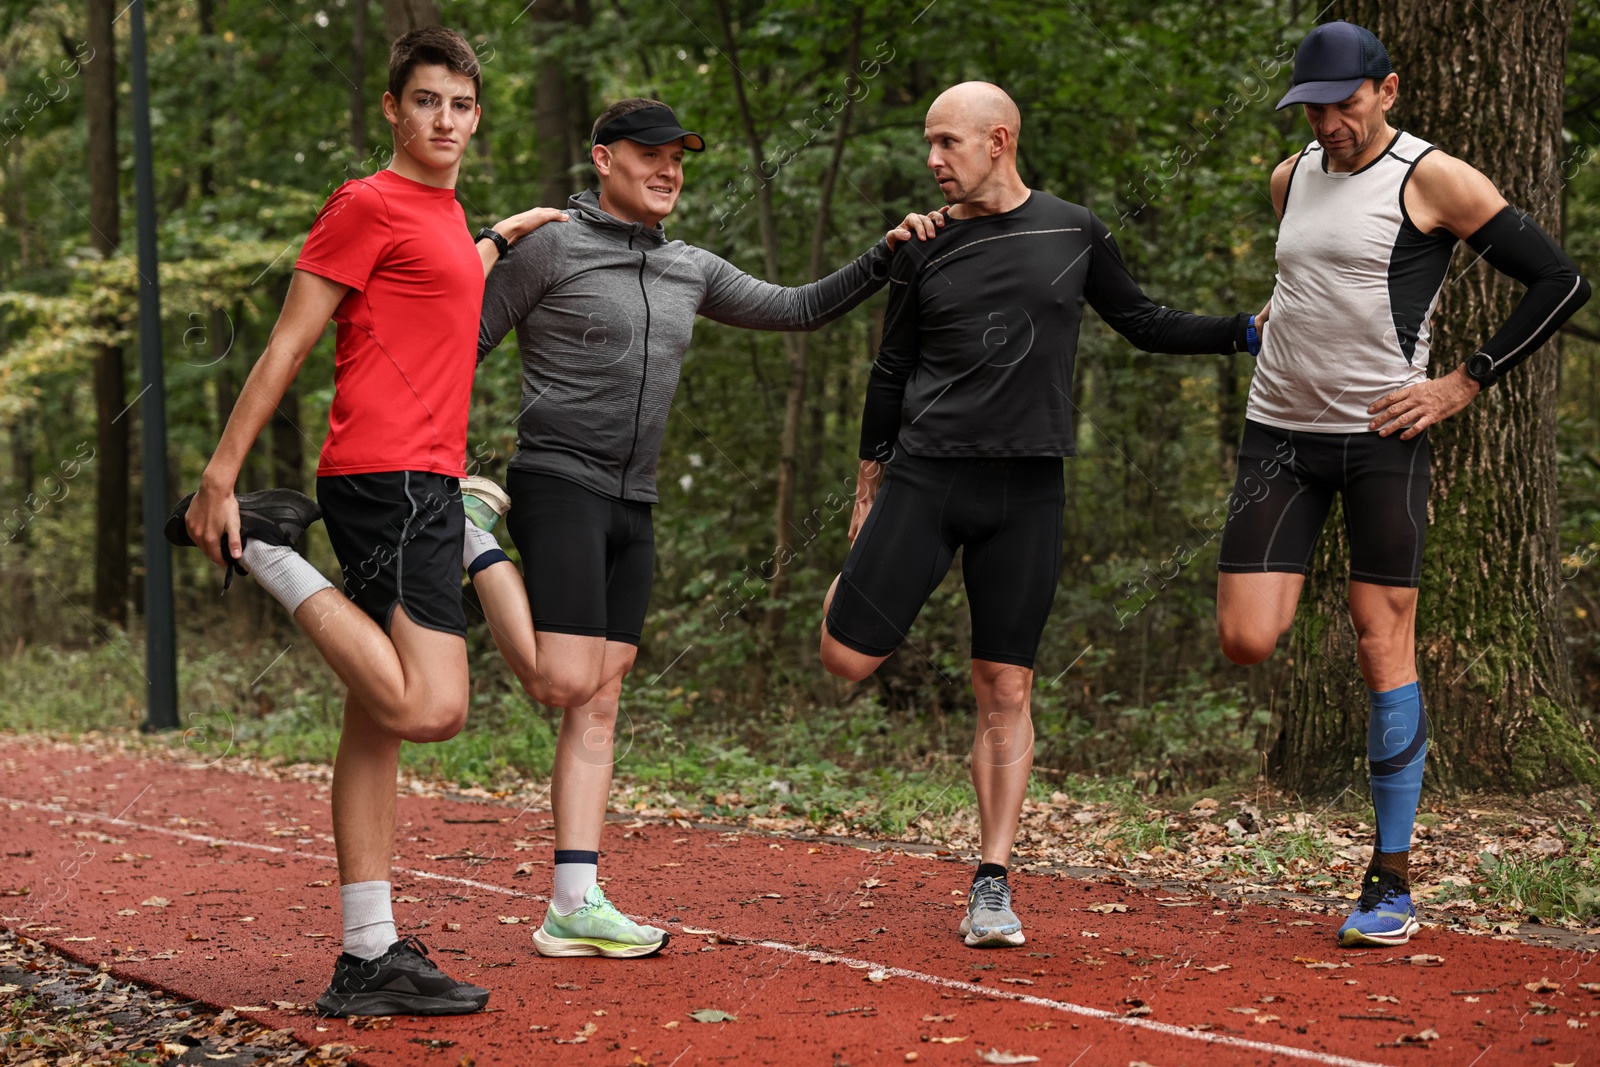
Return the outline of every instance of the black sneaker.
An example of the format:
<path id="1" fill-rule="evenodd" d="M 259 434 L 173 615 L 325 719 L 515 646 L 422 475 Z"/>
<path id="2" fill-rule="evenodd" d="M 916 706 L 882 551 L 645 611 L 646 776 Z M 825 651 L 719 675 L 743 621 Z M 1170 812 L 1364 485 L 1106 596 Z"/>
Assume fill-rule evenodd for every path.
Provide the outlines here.
<path id="1" fill-rule="evenodd" d="M 455 980 L 442 972 L 428 957 L 428 949 L 413 935 L 394 943 L 381 957 L 368 961 L 344 952 L 338 957 L 330 986 L 314 1005 L 323 1016 L 453 1015 L 472 1013 L 486 1006 L 489 996 L 488 989 Z"/>
<path id="2" fill-rule="evenodd" d="M 270 544 L 294 547 L 310 525 L 320 519 L 322 514 L 319 506 L 304 494 L 288 489 L 266 489 L 237 496 L 240 515 L 241 546 L 253 539 Z M 164 528 L 164 535 L 171 544 L 181 547 L 195 546 L 186 527 L 186 514 L 196 494 L 190 494 L 179 501 L 169 516 Z M 224 585 L 225 590 L 235 574 L 248 574 L 237 560 L 229 560 Z M 223 554 L 227 559 L 227 547 L 224 543 Z"/>

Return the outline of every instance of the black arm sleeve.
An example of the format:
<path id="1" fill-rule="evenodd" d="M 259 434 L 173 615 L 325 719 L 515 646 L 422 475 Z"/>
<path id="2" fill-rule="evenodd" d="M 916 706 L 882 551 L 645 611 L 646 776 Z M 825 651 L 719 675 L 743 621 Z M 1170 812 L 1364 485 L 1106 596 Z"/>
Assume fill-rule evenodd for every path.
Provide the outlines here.
<path id="1" fill-rule="evenodd" d="M 1127 269 L 1114 238 L 1099 217 L 1091 216 L 1091 259 L 1085 287 L 1086 300 L 1109 325 L 1136 347 L 1146 352 L 1172 354 L 1229 354 L 1248 350 L 1246 331 L 1249 319 L 1247 312 L 1232 316 L 1203 316 L 1155 305 L 1140 288 Z"/>
<path id="2" fill-rule="evenodd" d="M 891 263 L 889 282 L 890 293 L 882 340 L 869 379 L 863 411 L 859 459 L 886 462 L 893 456 L 901 421 L 904 395 L 907 383 L 920 358 L 917 318 L 918 294 L 918 269 L 926 256 L 908 241 L 898 249 Z"/>
<path id="3" fill-rule="evenodd" d="M 1466 240 L 1492 267 L 1527 286 L 1527 291 L 1506 322 L 1480 350 L 1493 358 L 1496 382 L 1528 357 L 1589 299 L 1592 290 L 1571 259 L 1537 223 L 1521 211 L 1507 206 Z"/>

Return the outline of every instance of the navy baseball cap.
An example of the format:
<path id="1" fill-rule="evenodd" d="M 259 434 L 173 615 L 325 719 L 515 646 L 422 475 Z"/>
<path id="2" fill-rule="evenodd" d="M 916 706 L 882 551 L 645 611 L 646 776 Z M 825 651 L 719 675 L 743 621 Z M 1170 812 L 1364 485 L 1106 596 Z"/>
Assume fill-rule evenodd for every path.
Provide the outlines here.
<path id="1" fill-rule="evenodd" d="M 704 151 L 705 144 L 701 135 L 684 129 L 678 123 L 671 109 L 657 105 L 630 112 L 608 122 L 595 133 L 593 145 L 606 145 L 621 139 L 628 139 L 640 144 L 654 146 L 682 139 L 686 150 L 696 152 Z"/>
<path id="2" fill-rule="evenodd" d="M 1316 27 L 1303 39 L 1296 51 L 1291 89 L 1276 105 L 1277 110 L 1296 104 L 1334 104 L 1349 98 L 1368 78 L 1383 79 L 1394 70 L 1385 46 L 1372 32 L 1362 27 L 1341 20 Z"/>

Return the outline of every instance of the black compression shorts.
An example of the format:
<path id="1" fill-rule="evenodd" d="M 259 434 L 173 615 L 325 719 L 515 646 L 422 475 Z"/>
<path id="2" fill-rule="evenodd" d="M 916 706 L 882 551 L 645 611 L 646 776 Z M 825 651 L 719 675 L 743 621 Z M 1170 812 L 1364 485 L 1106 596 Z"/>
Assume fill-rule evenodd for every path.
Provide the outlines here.
<path id="1" fill-rule="evenodd" d="M 523 573 L 536 631 L 601 637 L 638 646 L 651 592 L 654 551 L 651 505 L 614 499 L 557 476 L 513 469 L 507 477 L 512 506 L 507 518 L 508 530 L 522 557 Z"/>
<path id="2" fill-rule="evenodd" d="M 1285 572 L 1307 574 L 1310 557 L 1336 493 L 1343 494 L 1344 516 L 1350 547 L 1350 580 L 1388 586 L 1417 587 L 1420 579 L 1429 489 L 1429 450 L 1426 431 L 1409 441 L 1368 432 L 1342 434 L 1290 431 L 1247 420 L 1239 451 L 1234 497 L 1220 547 L 1218 570 L 1232 573 Z"/>
<path id="3" fill-rule="evenodd" d="M 963 548 L 963 571 L 972 625 L 971 658 L 1032 668 L 1059 577 L 1064 495 L 1062 459 L 1055 457 L 985 460 L 916 457 L 902 452 L 890 466 L 873 507 L 847 558 L 826 621 L 828 632 L 847 647 L 868 656 L 887 656 L 901 643 L 924 603 L 942 581 L 958 548 Z"/>
<path id="4" fill-rule="evenodd" d="M 464 514 L 458 479 L 429 472 L 403 471 L 320 477 L 317 481 L 317 494 L 329 538 L 342 569 L 346 595 L 388 631 L 398 604 L 415 623 L 430 629 L 465 636 L 467 625 L 461 597 Z"/>

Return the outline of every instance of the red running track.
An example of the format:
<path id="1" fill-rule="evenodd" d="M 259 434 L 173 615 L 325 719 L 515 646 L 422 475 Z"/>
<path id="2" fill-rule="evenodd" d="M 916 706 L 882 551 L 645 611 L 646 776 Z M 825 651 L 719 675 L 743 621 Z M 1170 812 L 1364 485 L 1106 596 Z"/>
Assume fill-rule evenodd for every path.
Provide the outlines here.
<path id="1" fill-rule="evenodd" d="M 1597 955 L 1427 929 L 1403 950 L 1347 951 L 1333 943 L 1338 919 L 1251 904 L 1020 873 L 1012 879 L 1030 940 L 1017 950 L 967 950 L 955 933 L 970 876 L 965 866 L 931 857 L 644 822 L 609 826 L 601 868 L 623 908 L 676 934 L 663 956 L 643 961 L 547 960 L 532 953 L 527 924 L 542 918 L 552 844 L 549 813 L 443 799 L 401 797 L 395 883 L 401 932 L 419 932 L 448 971 L 492 989 L 489 1012 L 447 1019 L 397 1018 L 379 1029 L 322 1019 L 305 1010 L 327 984 L 340 933 L 326 785 L 13 739 L 0 744 L 0 820 L 5 852 L 0 924 L 125 977 L 221 1007 L 268 1007 L 254 1016 L 311 1044 L 358 1044 L 364 1064 L 456 1064 L 467 1054 L 478 1064 L 901 1063 L 972 1063 L 989 1048 L 1037 1056 L 1045 1065 L 1316 1064 L 1538 1065 L 1600 1062 L 1600 996 L 1578 986 L 1600 981 Z M 687 1013 L 718 1008 L 738 1021 L 701 1024 Z M 1437 1038 L 1396 1048 L 1385 1043 L 1432 1030 Z M 1114 902 L 1128 910 L 1104 915 L 1087 908 Z M 1409 962 L 1420 953 L 1444 958 L 1437 966 Z"/>

